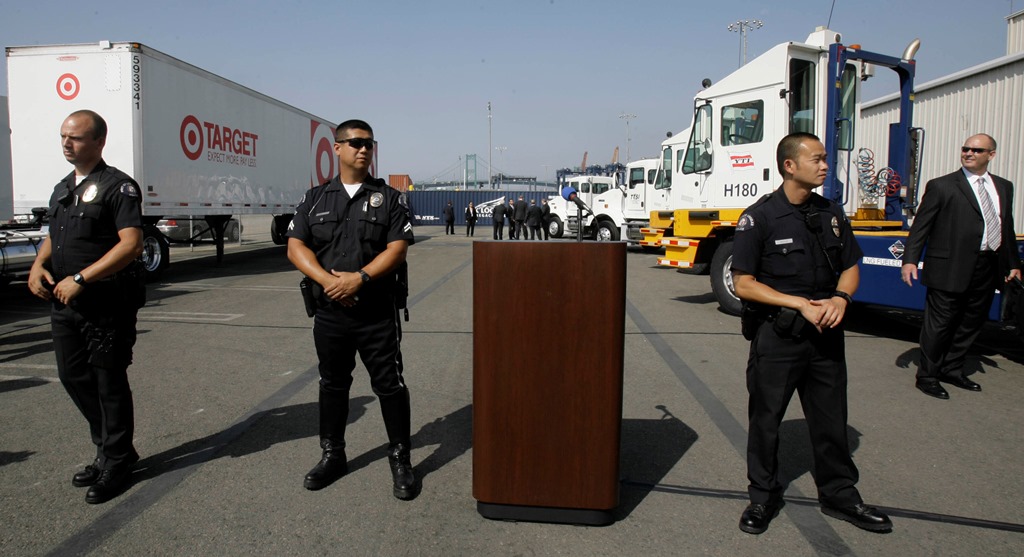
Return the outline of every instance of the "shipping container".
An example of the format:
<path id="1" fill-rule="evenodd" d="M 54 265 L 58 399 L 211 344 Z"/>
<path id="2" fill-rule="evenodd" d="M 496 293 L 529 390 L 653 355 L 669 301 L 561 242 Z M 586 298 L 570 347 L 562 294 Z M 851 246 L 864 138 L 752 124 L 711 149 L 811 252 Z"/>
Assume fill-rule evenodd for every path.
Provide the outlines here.
<path id="1" fill-rule="evenodd" d="M 477 207 L 478 219 L 476 224 L 478 236 L 482 225 L 489 228 L 492 224 L 491 214 L 494 207 L 500 203 L 506 203 L 509 198 L 517 199 L 521 194 L 528 205 L 531 199 L 541 206 L 541 199 L 549 199 L 556 196 L 556 192 L 520 191 L 496 191 L 492 190 L 478 191 L 413 191 L 407 192 L 407 197 L 413 217 L 413 226 L 433 225 L 444 226 L 443 211 L 449 199 L 453 202 L 457 226 L 465 226 L 465 212 L 470 201 Z"/>
<path id="2" fill-rule="evenodd" d="M 408 191 L 410 186 L 412 185 L 411 177 L 409 175 L 399 174 L 391 174 L 389 177 L 388 182 L 391 187 L 399 191 L 404 192 Z"/>

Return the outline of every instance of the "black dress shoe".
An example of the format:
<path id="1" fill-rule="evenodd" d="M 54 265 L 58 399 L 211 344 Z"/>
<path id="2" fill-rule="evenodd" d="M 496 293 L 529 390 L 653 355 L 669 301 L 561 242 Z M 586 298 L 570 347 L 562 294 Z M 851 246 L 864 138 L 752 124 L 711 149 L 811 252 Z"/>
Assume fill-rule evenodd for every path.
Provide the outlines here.
<path id="1" fill-rule="evenodd" d="M 969 391 L 980 392 L 982 389 L 980 385 L 962 376 L 943 376 L 938 379 L 941 381 Z"/>
<path id="2" fill-rule="evenodd" d="M 305 476 L 303 485 L 308 490 L 320 490 L 329 485 L 347 473 L 347 460 L 344 450 L 344 445 L 324 439 L 320 442 L 323 451 L 321 460 Z"/>
<path id="3" fill-rule="evenodd" d="M 888 532 L 892 530 L 892 523 L 888 516 L 874 508 L 858 502 L 858 504 L 845 507 L 835 507 L 822 504 L 821 509 L 824 514 L 842 520 L 847 521 L 862 529 L 874 532 Z"/>
<path id="4" fill-rule="evenodd" d="M 393 478 L 393 495 L 400 500 L 410 500 L 415 498 L 418 493 L 418 484 L 410 458 L 410 452 L 409 445 L 402 443 L 398 443 L 388 447 L 388 458 Z"/>
<path id="5" fill-rule="evenodd" d="M 916 388 L 927 395 L 944 400 L 949 398 L 948 392 L 937 382 L 925 381 L 918 380 L 916 383 Z"/>
<path id="6" fill-rule="evenodd" d="M 100 477 L 101 469 L 100 471 L 99 456 L 92 463 L 88 465 L 82 470 L 78 472 L 73 476 L 72 483 L 73 487 L 88 487 L 94 485 Z M 119 466 L 130 467 L 139 461 L 139 457 L 138 453 L 133 451 Z"/>
<path id="7" fill-rule="evenodd" d="M 96 482 L 100 475 L 99 462 L 99 458 L 98 458 L 88 465 L 82 470 L 74 474 L 72 481 L 72 485 L 75 487 L 87 487 L 91 486 Z"/>
<path id="8" fill-rule="evenodd" d="M 100 471 L 99 476 L 87 492 L 85 499 L 88 504 L 98 504 L 103 503 L 121 494 L 128 486 L 131 473 L 130 465 L 124 464 Z"/>
<path id="9" fill-rule="evenodd" d="M 739 523 L 739 528 L 744 532 L 752 534 L 759 534 L 766 531 L 772 519 L 778 515 L 779 511 L 785 503 L 781 501 L 777 504 L 766 504 L 752 503 L 744 510 Z"/>

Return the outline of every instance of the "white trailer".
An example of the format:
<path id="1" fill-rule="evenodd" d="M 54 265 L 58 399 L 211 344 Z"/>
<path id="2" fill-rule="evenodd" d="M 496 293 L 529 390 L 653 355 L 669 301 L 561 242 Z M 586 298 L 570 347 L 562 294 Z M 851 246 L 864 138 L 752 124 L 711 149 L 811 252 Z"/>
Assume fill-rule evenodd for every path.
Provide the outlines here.
<path id="1" fill-rule="evenodd" d="M 7 223 L 13 216 L 13 195 L 11 179 L 10 129 L 7 106 L 8 101 L 6 96 L 0 96 L 0 224 Z"/>
<path id="2" fill-rule="evenodd" d="M 59 127 L 68 114 L 79 109 L 95 110 L 107 121 L 109 130 L 104 151 L 104 161 L 134 177 L 142 187 L 145 246 L 144 260 L 150 273 L 160 273 L 168 263 L 168 240 L 154 226 L 164 214 L 206 218 L 214 232 L 219 257 L 223 249 L 223 231 L 231 215 L 274 214 L 271 235 L 275 242 L 284 243 L 283 234 L 300 198 L 310 186 L 325 182 L 336 173 L 332 123 L 136 42 L 100 42 L 95 44 L 7 47 L 14 202 L 15 214 L 46 206 L 54 185 L 71 170 L 59 147 Z"/>

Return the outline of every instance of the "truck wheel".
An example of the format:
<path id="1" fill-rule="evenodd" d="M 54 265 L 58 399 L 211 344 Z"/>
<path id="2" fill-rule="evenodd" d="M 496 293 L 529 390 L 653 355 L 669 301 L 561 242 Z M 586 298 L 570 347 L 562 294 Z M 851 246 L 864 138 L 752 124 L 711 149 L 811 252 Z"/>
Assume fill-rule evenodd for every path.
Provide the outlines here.
<path id="1" fill-rule="evenodd" d="M 595 240 L 601 242 L 618 241 L 620 236 L 619 231 L 612 222 L 605 220 L 599 222 L 598 226 L 595 232 Z"/>
<path id="2" fill-rule="evenodd" d="M 563 224 L 559 216 L 552 216 L 548 224 L 548 231 L 550 236 L 556 238 L 560 238 L 563 236 L 564 230 Z"/>
<path id="3" fill-rule="evenodd" d="M 144 227 L 143 250 L 141 257 L 142 262 L 147 275 L 147 280 L 154 280 L 160 276 L 169 265 L 169 243 L 165 237 L 159 231 L 154 228 L 148 226 Z"/>
<path id="4" fill-rule="evenodd" d="M 286 233 L 292 217 L 292 215 L 282 215 L 278 216 L 274 216 L 271 225 L 271 239 L 275 245 L 285 245 L 287 241 Z"/>
<path id="5" fill-rule="evenodd" d="M 733 241 L 726 241 L 719 246 L 712 259 L 710 271 L 710 277 L 713 292 L 722 310 L 726 313 L 737 316 L 741 314 L 742 303 L 735 293 L 733 278 L 730 267 L 732 262 L 733 246 Z"/>
<path id="6" fill-rule="evenodd" d="M 240 235 L 240 230 L 241 226 L 240 223 L 234 221 L 230 221 L 225 234 L 225 239 L 234 242 L 238 242 Z"/>

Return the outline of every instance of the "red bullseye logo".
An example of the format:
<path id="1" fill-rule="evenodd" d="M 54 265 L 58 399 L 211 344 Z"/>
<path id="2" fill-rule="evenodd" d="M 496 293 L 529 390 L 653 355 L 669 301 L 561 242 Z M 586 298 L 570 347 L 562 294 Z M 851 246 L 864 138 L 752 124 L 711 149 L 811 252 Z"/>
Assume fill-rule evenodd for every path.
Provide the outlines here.
<path id="1" fill-rule="evenodd" d="M 335 167 L 335 157 L 333 149 L 334 137 L 331 129 L 327 126 L 316 121 L 311 121 L 311 152 L 312 160 L 311 185 L 319 185 L 331 180 L 336 172 Z"/>
<path id="2" fill-rule="evenodd" d="M 189 160 L 197 160 L 202 152 L 203 146 L 203 138 L 202 127 L 198 119 L 192 115 L 188 115 L 183 120 L 180 129 L 180 142 L 184 153 Z"/>
<path id="3" fill-rule="evenodd" d="M 63 99 L 69 101 L 74 99 L 78 94 L 80 90 L 80 84 L 78 79 L 74 74 L 66 73 L 59 77 L 56 83 L 57 94 Z"/>

